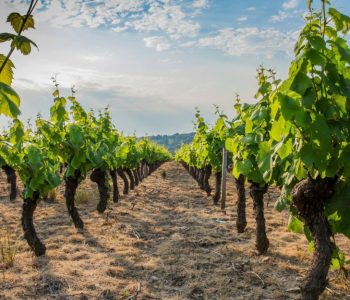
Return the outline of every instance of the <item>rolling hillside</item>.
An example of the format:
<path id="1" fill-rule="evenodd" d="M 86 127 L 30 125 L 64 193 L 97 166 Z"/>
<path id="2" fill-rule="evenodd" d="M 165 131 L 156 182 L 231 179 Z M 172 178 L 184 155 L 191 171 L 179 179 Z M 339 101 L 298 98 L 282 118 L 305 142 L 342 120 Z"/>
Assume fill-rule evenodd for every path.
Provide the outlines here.
<path id="1" fill-rule="evenodd" d="M 158 144 L 163 145 L 168 148 L 169 151 L 173 153 L 178 149 L 180 148 L 182 144 L 184 144 L 191 143 L 193 139 L 195 133 L 193 131 L 192 133 L 188 133 L 182 134 L 177 133 L 172 135 L 161 135 L 149 136 L 150 139 L 154 141 Z"/>

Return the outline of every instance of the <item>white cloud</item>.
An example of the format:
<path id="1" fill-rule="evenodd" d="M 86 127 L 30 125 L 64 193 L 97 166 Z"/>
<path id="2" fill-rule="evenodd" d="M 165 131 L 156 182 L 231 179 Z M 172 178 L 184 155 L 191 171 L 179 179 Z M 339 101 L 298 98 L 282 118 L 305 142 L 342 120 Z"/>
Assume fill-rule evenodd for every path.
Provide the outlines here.
<path id="1" fill-rule="evenodd" d="M 277 22 L 282 21 L 289 17 L 291 15 L 285 11 L 282 11 L 280 10 L 277 15 L 273 15 L 270 20 L 272 22 Z"/>
<path id="2" fill-rule="evenodd" d="M 248 17 L 246 16 L 242 16 L 238 18 L 237 19 L 238 22 L 243 22 L 248 20 Z"/>
<path id="3" fill-rule="evenodd" d="M 289 0 L 285 1 L 282 5 L 283 9 L 288 10 L 295 9 L 299 4 L 300 0 Z"/>
<path id="4" fill-rule="evenodd" d="M 255 6 L 251 6 L 247 8 L 247 11 L 255 11 L 256 9 L 256 7 Z"/>
<path id="5" fill-rule="evenodd" d="M 208 0 L 194 0 L 192 4 L 192 7 L 197 8 L 204 8 L 208 6 Z"/>
<path id="6" fill-rule="evenodd" d="M 275 15 L 271 16 L 270 20 L 269 21 L 273 23 L 282 21 L 288 18 L 291 18 L 303 13 L 303 10 L 297 9 L 297 8 L 299 4 L 300 0 L 288 0 L 282 3 L 282 9 L 278 11 L 279 12 Z"/>
<path id="7" fill-rule="evenodd" d="M 181 6 L 175 5 L 171 5 L 167 2 L 162 5 L 157 2 L 153 2 L 149 9 L 147 13 L 143 14 L 140 19 L 133 20 L 128 22 L 127 25 L 133 28 L 137 31 L 149 32 L 156 31 L 162 31 L 166 33 L 173 39 L 178 39 L 182 37 L 195 37 L 198 33 L 200 26 L 199 24 L 194 22 L 187 19 L 187 16 L 182 9 Z"/>
<path id="8" fill-rule="evenodd" d="M 228 28 L 220 30 L 217 35 L 200 39 L 197 44 L 201 47 L 211 47 L 219 49 L 223 51 L 228 55 L 234 56 L 251 55 L 261 55 L 270 58 L 280 52 L 287 54 L 291 53 L 294 44 L 296 40 L 297 33 L 293 32 L 282 32 L 273 28 L 261 29 L 254 27 L 247 27 L 238 29 Z"/>
<path id="9" fill-rule="evenodd" d="M 184 43 L 180 44 L 180 47 L 189 48 L 193 47 L 197 45 L 197 42 L 192 40 L 193 41 L 188 41 Z"/>
<path id="10" fill-rule="evenodd" d="M 300 17 L 305 13 L 304 11 L 299 9 L 296 9 L 292 11 L 279 10 L 277 14 L 272 16 L 271 17 L 269 21 L 273 23 L 279 22 L 283 21 L 288 18 Z"/>
<path id="11" fill-rule="evenodd" d="M 171 45 L 170 44 L 166 38 L 159 36 L 153 36 L 151 37 L 147 37 L 143 39 L 146 47 L 150 48 L 154 48 L 155 50 L 159 52 L 169 49 Z"/>
<path id="12" fill-rule="evenodd" d="M 178 39 L 184 37 L 193 37 L 197 35 L 200 28 L 200 25 L 191 19 L 193 15 L 197 14 L 208 5 L 208 0 L 194 0 L 189 6 L 184 4 L 182 0 L 161 0 L 157 1 L 153 0 L 96 0 L 92 1 L 78 0 L 56 0 L 52 1 L 39 1 L 36 13 L 38 22 L 49 22 L 54 26 L 59 28 L 64 27 L 73 27 L 77 28 L 82 27 L 97 28 L 103 26 L 110 27 L 113 32 L 121 32 L 131 28 L 137 31 L 146 32 L 159 32 L 168 34 L 171 39 Z M 27 7 L 26 1 L 22 0 L 4 0 L 7 5 L 24 11 Z"/>
<path id="13" fill-rule="evenodd" d="M 124 26 L 120 27 L 116 27 L 112 28 L 112 31 L 118 33 L 126 31 L 128 28 L 127 26 Z"/>

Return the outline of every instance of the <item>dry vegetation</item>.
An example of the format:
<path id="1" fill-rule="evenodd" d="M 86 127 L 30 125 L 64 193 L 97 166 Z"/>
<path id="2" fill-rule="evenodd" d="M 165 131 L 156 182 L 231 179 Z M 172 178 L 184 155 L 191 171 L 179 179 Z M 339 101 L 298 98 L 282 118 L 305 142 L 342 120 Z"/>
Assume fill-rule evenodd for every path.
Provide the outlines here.
<path id="1" fill-rule="evenodd" d="M 254 250 L 254 225 L 251 201 L 248 197 L 248 227 L 244 234 L 238 235 L 235 230 L 235 209 L 236 193 L 231 179 L 228 184 L 228 207 L 225 215 L 211 204 L 210 198 L 198 189 L 196 184 L 180 166 L 174 163 L 167 163 L 140 185 L 128 196 L 124 196 L 118 205 L 110 204 L 105 214 L 99 215 L 95 210 L 97 193 L 96 188 L 90 181 L 86 181 L 80 189 L 82 199 L 78 205 L 87 228 L 82 232 L 76 232 L 65 210 L 61 187 L 57 193 L 57 201 L 40 203 L 35 216 L 38 232 L 48 249 L 46 257 L 37 258 L 33 257 L 22 237 L 20 225 L 21 200 L 11 203 L 6 199 L 7 189 L 5 178 L 1 178 L 3 196 L 0 201 L 0 224 L 16 236 L 15 242 L 18 248 L 14 266 L 5 270 L 5 280 L 0 280 L 0 299 L 137 299 L 158 299 L 299 299 L 296 289 L 312 256 L 307 250 L 305 237 L 286 231 L 287 215 L 274 212 L 272 201 L 266 209 L 267 229 L 271 244 L 268 256 L 257 256 Z M 350 284 L 333 270 L 330 274 L 329 288 L 322 299 L 350 299 Z M 350 256 L 349 241 L 340 239 L 341 248 Z M 272 199 L 277 196 L 271 191 Z"/>

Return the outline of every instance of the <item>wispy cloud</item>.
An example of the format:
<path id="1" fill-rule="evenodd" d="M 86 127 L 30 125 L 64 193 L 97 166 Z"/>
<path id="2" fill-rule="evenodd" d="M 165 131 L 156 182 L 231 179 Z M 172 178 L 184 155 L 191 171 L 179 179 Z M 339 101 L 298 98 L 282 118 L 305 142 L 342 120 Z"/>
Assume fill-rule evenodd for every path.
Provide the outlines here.
<path id="1" fill-rule="evenodd" d="M 54 26 L 59 27 L 64 27 L 68 26 L 77 28 L 82 27 L 96 28 L 101 27 L 106 27 L 115 32 L 121 32 L 130 29 L 145 32 L 156 32 L 168 34 L 171 39 L 178 39 L 184 37 L 192 37 L 196 36 L 201 26 L 191 18 L 194 14 L 208 6 L 208 0 L 194 0 L 190 5 L 186 5 L 180 0 L 173 1 L 165 0 L 156 1 L 152 0 L 97 0 L 93 1 L 77 0 L 56 0 L 54 1 L 41 1 L 38 8 L 38 18 L 39 22 L 48 22 Z M 4 0 L 9 5 L 24 9 L 27 5 L 25 0 Z"/>
<path id="2" fill-rule="evenodd" d="M 282 21 L 291 16 L 292 15 L 288 12 L 281 10 L 277 12 L 279 13 L 277 14 L 272 16 L 270 20 L 270 21 L 274 23 L 275 22 L 277 22 Z"/>
<path id="3" fill-rule="evenodd" d="M 246 16 L 242 16 L 238 18 L 237 19 L 238 22 L 243 22 L 248 20 L 248 17 Z"/>
<path id="4" fill-rule="evenodd" d="M 182 37 L 195 37 L 198 33 L 200 26 L 199 24 L 189 20 L 187 15 L 181 7 L 182 6 L 169 4 L 168 2 L 161 4 L 153 1 L 148 11 L 144 13 L 141 17 L 134 20 L 130 20 L 125 24 L 137 31 L 148 32 L 163 32 L 169 35 L 170 39 L 178 39 Z"/>
<path id="5" fill-rule="evenodd" d="M 289 10 L 297 8 L 299 4 L 300 0 L 287 0 L 289 1 L 285 1 L 282 5 L 283 8 L 287 10 Z"/>
<path id="6" fill-rule="evenodd" d="M 146 37 L 143 39 L 146 47 L 150 48 L 154 48 L 155 50 L 159 52 L 169 49 L 171 45 L 170 44 L 166 38 L 159 36 L 153 36 L 151 37 Z"/>
<path id="7" fill-rule="evenodd" d="M 294 17 L 303 13 L 303 10 L 297 9 L 299 5 L 300 0 L 288 0 L 282 3 L 282 9 L 279 10 L 278 13 L 272 16 L 271 15 L 270 22 L 274 23 L 284 21 L 285 19 Z"/>
<path id="8" fill-rule="evenodd" d="M 194 0 L 192 4 L 192 7 L 197 8 L 204 8 L 208 6 L 209 5 L 208 0 Z"/>
<path id="9" fill-rule="evenodd" d="M 280 52 L 287 54 L 291 52 L 296 39 L 296 33 L 292 32 L 282 32 L 273 28 L 261 29 L 254 27 L 245 27 L 236 29 L 230 28 L 222 29 L 214 36 L 199 39 L 198 46 L 203 47 L 213 47 L 222 50 L 228 55 L 234 56 L 251 55 L 261 55 L 270 58 Z"/>

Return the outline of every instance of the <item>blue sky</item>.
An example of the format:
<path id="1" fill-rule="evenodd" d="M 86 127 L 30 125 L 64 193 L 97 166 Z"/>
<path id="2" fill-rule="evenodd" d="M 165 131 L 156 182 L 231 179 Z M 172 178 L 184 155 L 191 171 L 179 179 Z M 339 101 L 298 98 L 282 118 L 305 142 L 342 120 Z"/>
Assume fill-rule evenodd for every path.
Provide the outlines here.
<path id="1" fill-rule="evenodd" d="M 305 8 L 305 0 L 124 0 L 46 0 L 41 2 L 35 13 L 36 30 L 25 33 L 38 44 L 39 50 L 26 57 L 17 54 L 12 57 L 16 66 L 14 87 L 20 92 L 22 100 L 21 110 L 23 119 L 33 118 L 38 112 L 47 117 L 52 100 L 52 85 L 50 78 L 55 75 L 63 91 L 67 93 L 73 84 L 77 90 L 78 100 L 87 108 L 100 109 L 109 105 L 116 126 L 127 133 L 148 134 L 160 134 L 191 131 L 194 112 L 197 106 L 209 122 L 214 122 L 213 104 L 218 104 L 228 115 L 233 116 L 233 99 L 236 92 L 246 101 L 252 103 L 256 88 L 255 71 L 260 64 L 275 68 L 281 78 L 286 76 L 294 42 L 303 22 L 302 18 Z M 4 19 L 13 10 L 25 13 L 28 1 L 5 0 L 0 3 L 1 32 L 10 30 Z M 349 15 L 350 11 L 350 0 L 331 1 L 337 7 Z M 8 51 L 7 45 L 0 44 L 0 54 Z"/>

